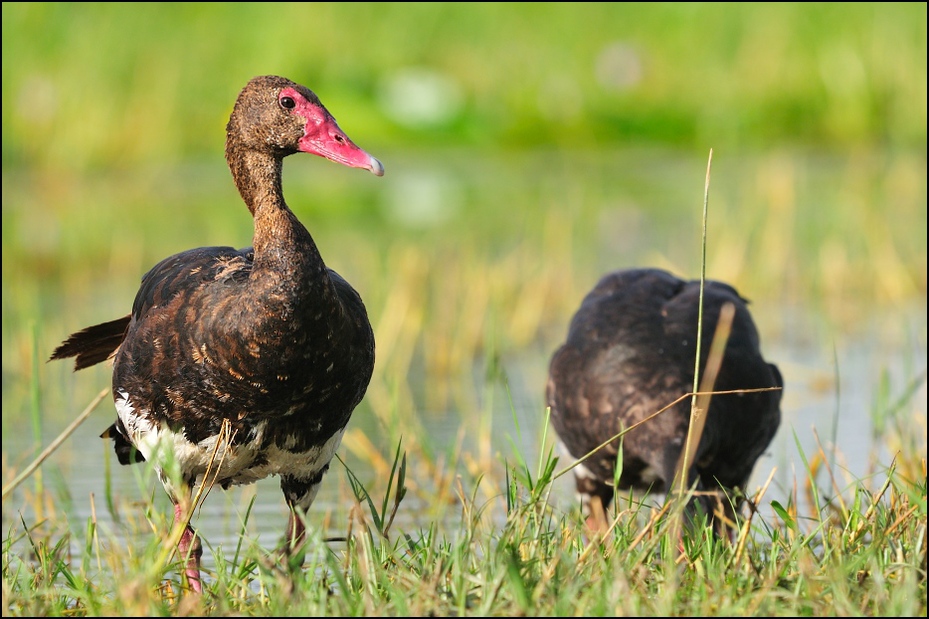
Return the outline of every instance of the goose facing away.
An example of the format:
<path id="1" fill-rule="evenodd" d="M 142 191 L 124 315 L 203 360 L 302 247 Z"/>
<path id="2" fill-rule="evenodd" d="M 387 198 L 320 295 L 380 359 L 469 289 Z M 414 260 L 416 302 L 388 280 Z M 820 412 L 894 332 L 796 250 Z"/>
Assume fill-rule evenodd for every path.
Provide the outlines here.
<path id="1" fill-rule="evenodd" d="M 552 423 L 564 451 L 577 461 L 611 438 L 693 390 L 700 281 L 685 281 L 659 269 L 631 269 L 608 273 L 586 296 L 570 323 L 566 341 L 551 358 L 546 393 Z M 687 512 L 703 511 L 714 523 L 716 532 L 721 532 L 724 519 L 714 519 L 716 501 L 710 493 L 723 491 L 734 500 L 733 490 L 746 486 L 757 459 L 769 445 L 779 427 L 781 389 L 713 396 L 702 436 L 687 479 L 698 491 Z M 724 303 L 732 303 L 736 311 L 714 391 L 784 387 L 779 369 L 762 358 L 758 333 L 743 298 L 730 285 L 710 280 L 705 284 L 701 362 L 703 373 L 716 324 Z M 668 493 L 690 424 L 690 398 L 626 433 L 622 439 L 622 465 L 618 488 Z M 614 475 L 620 441 L 615 440 L 574 468 L 576 488 L 591 527 L 602 527 L 604 511 L 614 496 Z M 728 519 L 734 515 L 730 500 L 722 497 L 723 513 Z"/>
<path id="2" fill-rule="evenodd" d="M 200 541 L 188 522 L 192 489 L 207 477 L 224 488 L 278 475 L 290 513 L 282 552 L 295 553 L 305 536 L 303 517 L 311 506 L 352 413 L 364 395 L 374 368 L 374 336 L 361 297 L 346 281 L 325 264 L 311 235 L 287 206 L 282 193 L 283 157 L 302 151 L 383 176 L 384 166 L 350 140 L 313 92 L 281 76 L 260 76 L 250 80 L 238 96 L 228 123 L 225 154 L 234 181 L 254 220 L 253 247 L 201 247 L 165 258 L 144 275 L 130 315 L 74 333 L 52 353 L 51 359 L 75 358 L 75 371 L 113 357 L 112 389 L 118 418 L 101 436 L 112 439 L 120 464 L 152 460 L 175 507 L 175 522 L 186 525 L 177 547 L 191 588 L 200 593 Z M 163 468 L 168 460 L 175 462 L 180 472 L 180 483 Z"/>

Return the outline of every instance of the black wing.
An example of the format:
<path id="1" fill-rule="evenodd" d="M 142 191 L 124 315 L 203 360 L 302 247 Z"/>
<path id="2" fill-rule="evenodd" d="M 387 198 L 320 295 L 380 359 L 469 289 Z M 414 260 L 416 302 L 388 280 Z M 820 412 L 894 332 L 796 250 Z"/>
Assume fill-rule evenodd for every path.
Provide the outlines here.
<path id="1" fill-rule="evenodd" d="M 180 292 L 197 288 L 200 283 L 210 280 L 229 278 L 235 279 L 247 277 L 251 269 L 253 254 L 252 248 L 237 250 L 231 247 L 205 247 L 186 251 L 162 260 L 144 275 L 130 315 L 86 328 L 71 335 L 53 351 L 49 361 L 75 357 L 75 371 L 97 364 L 111 357 L 123 342 L 131 319 L 139 319 L 152 308 L 168 303 Z"/>

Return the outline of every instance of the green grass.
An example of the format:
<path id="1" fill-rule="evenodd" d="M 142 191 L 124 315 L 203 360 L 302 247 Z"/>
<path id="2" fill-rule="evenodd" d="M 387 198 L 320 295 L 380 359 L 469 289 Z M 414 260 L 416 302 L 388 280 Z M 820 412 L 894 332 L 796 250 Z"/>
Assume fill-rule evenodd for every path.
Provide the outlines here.
<path id="1" fill-rule="evenodd" d="M 13 3 L 3 3 L 3 162 L 81 170 L 120 163 L 153 163 L 177 156 L 210 156 L 238 89 L 254 74 L 279 73 L 308 84 L 331 106 L 349 134 L 365 136 L 367 145 L 412 148 L 447 146 L 512 150 L 529 148 L 589 149 L 621 144 L 664 144 L 721 151 L 769 149 L 775 144 L 845 150 L 881 147 L 923 148 L 926 136 L 926 6 L 922 3 L 862 3 L 694 4 L 546 3 L 535 7 L 516 3 L 210 4 Z M 411 70 L 430 76 L 414 82 L 433 96 L 441 110 L 416 114 L 413 100 L 398 114 L 389 93 L 407 84 Z M 410 100 L 420 91 L 408 88 L 400 93 Z"/>
<path id="2" fill-rule="evenodd" d="M 222 160 L 223 129 L 237 90 L 256 73 L 282 73 L 314 88 L 351 137 L 387 165 L 384 179 L 298 156 L 285 163 L 285 194 L 329 262 L 363 294 L 377 337 L 378 361 L 369 391 L 352 419 L 336 464 L 324 482 L 337 499 L 307 515 L 312 537 L 303 571 L 283 574 L 256 539 L 253 496 L 210 494 L 199 527 L 218 512 L 228 535 L 207 536 L 205 552 L 213 561 L 207 595 L 199 601 L 183 596 L 174 566 L 161 560 L 172 519 L 150 470 L 118 468 L 95 437 L 113 418 L 106 403 L 3 503 L 3 613 L 18 615 L 427 615 L 926 615 L 926 4 L 465 4 L 421 3 L 209 4 L 3 3 L 2 58 L 3 480 L 6 487 L 111 381 L 102 365 L 73 375 L 67 363 L 43 363 L 68 332 L 126 313 L 143 272 L 166 255 L 200 245 L 249 245 L 252 226 Z M 653 264 L 693 278 L 700 274 L 700 209 L 708 149 L 714 150 L 706 261 L 707 277 L 729 281 L 750 299 L 766 351 L 787 379 L 781 432 L 799 445 L 758 465 L 757 512 L 732 547 L 698 535 L 679 545 L 668 513 L 622 498 L 617 523 L 604 541 L 590 541 L 565 492 L 568 463 L 551 458 L 552 432 L 539 431 L 546 366 L 582 296 L 607 269 Z M 390 102 L 392 88 L 428 86 L 434 78 L 457 95 L 434 121 Z M 843 468 L 849 446 L 834 441 L 853 409 L 869 413 L 866 472 L 855 475 Z M 862 385 L 839 380 L 855 365 L 864 365 Z M 74 476 L 95 479 L 89 493 L 68 487 Z M 810 412 L 823 413 L 832 427 L 810 427 Z M 798 448 L 818 431 L 823 448 Z M 864 340 L 866 360 L 851 353 Z"/>
<path id="3" fill-rule="evenodd" d="M 926 502 L 925 459 L 901 452 L 880 486 L 859 479 L 850 490 L 818 486 L 813 465 L 796 484 L 815 499 L 810 513 L 797 512 L 798 495 L 741 521 L 735 544 L 721 541 L 706 530 L 678 537 L 673 523 L 680 514 L 673 501 L 660 510 L 627 497 L 617 497 L 611 529 L 604 537 L 589 537 L 576 509 L 561 510 L 550 502 L 556 477 L 565 473 L 566 464 L 546 455 L 534 467 L 516 452 L 482 475 L 443 473 L 456 476 L 457 516 L 420 527 L 398 527 L 393 518 L 404 510 L 410 482 L 419 484 L 412 458 L 398 444 L 389 473 L 367 487 L 348 469 L 337 465 L 331 473 L 349 479 L 348 512 L 341 524 L 330 522 L 330 532 L 340 532 L 344 542 L 326 541 L 314 526 L 304 569 L 288 570 L 269 559 L 268 551 L 249 542 L 244 521 L 241 541 L 233 548 L 207 548 L 216 558 L 203 598 L 189 597 L 164 552 L 172 523 L 152 505 L 126 512 L 125 530 L 139 535 L 129 545 L 98 530 L 93 519 L 65 530 L 45 523 L 10 522 L 2 546 L 5 611 L 14 616 L 207 614 L 214 615 L 439 616 L 668 615 L 815 616 L 831 615 L 918 616 L 926 613 Z M 765 485 L 753 497 L 760 508 L 764 503 Z"/>

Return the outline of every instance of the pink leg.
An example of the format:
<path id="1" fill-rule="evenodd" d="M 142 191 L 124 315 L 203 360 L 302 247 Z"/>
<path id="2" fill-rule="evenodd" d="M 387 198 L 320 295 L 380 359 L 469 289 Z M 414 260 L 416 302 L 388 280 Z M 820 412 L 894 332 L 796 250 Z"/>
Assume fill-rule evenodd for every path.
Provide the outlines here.
<path id="1" fill-rule="evenodd" d="M 178 551 L 180 559 L 185 562 L 185 573 L 192 589 L 197 593 L 202 593 L 202 589 L 200 569 L 200 559 L 202 555 L 202 547 L 199 539 L 188 523 L 178 543 Z M 183 523 L 185 519 L 182 508 L 180 504 L 175 504 L 175 524 Z"/>
<path id="2" fill-rule="evenodd" d="M 302 547 L 305 537 L 305 526 L 303 520 L 296 513 L 292 507 L 291 509 L 282 550 L 287 554 L 291 554 L 297 549 Z"/>
<path id="3" fill-rule="evenodd" d="M 609 530 L 606 508 L 600 496 L 596 495 L 591 495 L 589 500 L 588 507 L 589 513 L 586 519 L 586 524 L 591 535 L 598 534 L 604 534 Z"/>
<path id="4" fill-rule="evenodd" d="M 299 480 L 286 476 L 282 476 L 281 487 L 289 509 L 289 517 L 284 537 L 276 554 L 287 570 L 299 571 L 302 566 L 304 558 L 304 545 L 306 538 L 306 529 L 303 516 L 312 504 L 318 490 L 322 476 L 328 468 L 328 463 L 312 477 L 307 480 Z"/>

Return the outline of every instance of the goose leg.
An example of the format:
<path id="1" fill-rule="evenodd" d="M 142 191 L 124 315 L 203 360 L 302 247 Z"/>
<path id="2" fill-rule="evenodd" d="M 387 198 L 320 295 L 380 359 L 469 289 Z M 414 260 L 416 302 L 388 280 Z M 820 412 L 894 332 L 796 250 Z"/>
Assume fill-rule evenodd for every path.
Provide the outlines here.
<path id="1" fill-rule="evenodd" d="M 306 532 L 304 521 L 302 516 L 297 511 L 298 508 L 294 505 L 289 505 L 289 517 L 284 539 L 282 543 L 282 551 L 286 554 L 292 554 L 300 548 L 301 548 L 305 540 Z"/>
<path id="2" fill-rule="evenodd" d="M 735 489 L 717 487 L 704 504 L 715 535 L 720 539 L 726 540 L 731 543 L 735 542 L 737 530 L 736 516 L 741 500 Z"/>
<path id="3" fill-rule="evenodd" d="M 323 475 L 328 468 L 328 464 L 308 479 L 301 480 L 291 476 L 282 476 L 281 483 L 282 491 L 289 509 L 289 517 L 285 535 L 278 552 L 287 563 L 299 567 L 303 561 L 303 547 L 306 536 L 304 516 L 309 510 L 317 495 Z"/>
<path id="4" fill-rule="evenodd" d="M 177 546 L 179 557 L 185 564 L 184 572 L 191 587 L 197 594 L 202 593 L 202 588 L 200 568 L 200 561 L 202 554 L 202 546 L 199 538 L 195 533 L 189 523 L 185 524 L 186 520 L 185 511 L 179 501 L 174 505 L 175 515 L 175 526 L 181 526 L 185 527 Z"/>
<path id="5" fill-rule="evenodd" d="M 591 534 L 598 533 L 605 533 L 608 528 L 607 508 L 611 504 L 614 493 L 613 487 L 604 483 L 581 464 L 575 467 L 575 481 L 577 493 L 581 500 L 582 512 L 585 517 L 586 524 Z"/>

